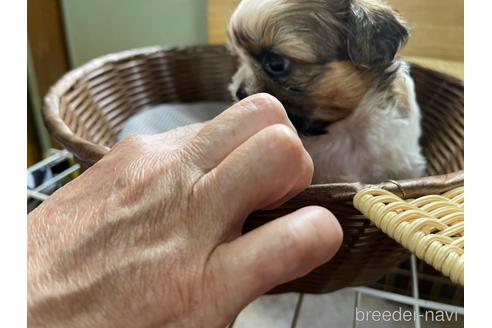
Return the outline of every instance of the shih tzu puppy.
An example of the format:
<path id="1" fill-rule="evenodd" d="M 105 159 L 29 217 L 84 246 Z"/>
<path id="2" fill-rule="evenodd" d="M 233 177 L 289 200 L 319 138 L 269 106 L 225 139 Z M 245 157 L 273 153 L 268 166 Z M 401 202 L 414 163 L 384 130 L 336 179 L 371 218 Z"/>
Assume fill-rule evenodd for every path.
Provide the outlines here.
<path id="1" fill-rule="evenodd" d="M 391 179 L 401 179 L 422 176 L 425 170 L 425 162 L 419 143 L 421 132 L 420 121 L 421 117 L 408 64 L 396 57 L 398 50 L 406 43 L 410 32 L 401 17 L 384 2 L 376 0 L 243 0 L 233 14 L 228 31 L 229 46 L 239 59 L 240 66 L 230 87 L 232 93 L 238 100 L 259 92 L 267 92 L 277 97 L 283 104 L 313 160 L 315 167 L 313 183 L 340 182 L 356 182 L 375 183 Z"/>

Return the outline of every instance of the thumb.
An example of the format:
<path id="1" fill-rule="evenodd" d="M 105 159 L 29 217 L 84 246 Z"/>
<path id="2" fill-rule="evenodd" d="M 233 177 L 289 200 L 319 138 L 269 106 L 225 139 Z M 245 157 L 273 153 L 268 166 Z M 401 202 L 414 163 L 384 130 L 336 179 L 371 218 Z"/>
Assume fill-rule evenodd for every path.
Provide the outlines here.
<path id="1" fill-rule="evenodd" d="M 256 298 L 278 285 L 302 276 L 331 259 L 340 247 L 343 239 L 343 232 L 337 220 L 332 213 L 321 207 L 312 206 L 304 208 L 268 223 L 242 236 L 228 244 L 224 244 L 218 247 L 210 259 L 210 270 L 214 271 L 213 276 L 221 279 L 219 285 L 226 290 L 216 291 L 223 295 L 224 309 L 233 317 L 244 307 Z"/>

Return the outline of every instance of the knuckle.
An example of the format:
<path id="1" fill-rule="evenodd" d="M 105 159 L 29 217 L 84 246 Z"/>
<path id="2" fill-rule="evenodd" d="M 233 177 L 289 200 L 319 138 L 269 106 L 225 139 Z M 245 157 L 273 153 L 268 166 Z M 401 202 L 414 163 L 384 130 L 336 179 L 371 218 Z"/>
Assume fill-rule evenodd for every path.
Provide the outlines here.
<path id="1" fill-rule="evenodd" d="M 127 154 L 140 154 L 144 153 L 149 147 L 149 142 L 145 136 L 137 135 L 133 135 L 135 136 L 130 136 L 122 140 L 116 144 L 112 148 L 112 152 L 123 152 Z"/>
<path id="2" fill-rule="evenodd" d="M 253 95 L 246 99 L 250 102 L 256 110 L 263 111 L 274 117 L 277 121 L 282 121 L 287 120 L 287 115 L 284 107 L 278 99 L 271 95 L 267 93 L 260 93 Z"/>
<path id="3" fill-rule="evenodd" d="M 312 159 L 305 149 L 298 135 L 288 127 L 282 124 L 276 124 L 266 129 L 268 130 L 266 138 L 270 149 L 270 154 L 277 157 L 282 162 L 288 163 L 298 178 L 302 178 L 308 180 L 308 185 L 311 181 L 314 168 Z"/>
<path id="4" fill-rule="evenodd" d="M 145 144 L 144 137 L 145 136 L 137 135 L 133 135 L 124 139 L 114 146 L 125 147 L 141 146 Z"/>
<path id="5" fill-rule="evenodd" d="M 144 144 L 145 138 L 144 136 L 140 135 L 134 135 L 125 139 L 128 144 L 133 145 L 139 145 Z"/>
<path id="6" fill-rule="evenodd" d="M 304 157 L 304 148 L 301 141 L 297 135 L 287 126 L 283 124 L 276 124 L 267 128 L 269 136 L 268 137 L 269 141 L 275 150 L 288 155 L 294 155 L 302 160 Z"/>
<path id="7" fill-rule="evenodd" d="M 316 220 L 311 220 L 312 230 L 312 234 L 313 236 L 311 240 L 316 241 L 316 244 L 320 245 L 324 249 L 338 249 L 341 245 L 343 241 L 343 231 L 337 219 L 332 212 L 327 209 L 320 206 L 309 206 L 305 208 L 307 209 L 312 213 L 311 215 L 319 219 Z M 323 254 L 320 255 L 322 258 Z"/>
<path id="8" fill-rule="evenodd" d="M 303 161 L 302 168 L 301 172 L 305 174 L 304 175 L 308 181 L 308 183 L 309 185 L 312 181 L 312 179 L 314 171 L 314 163 L 310 155 L 309 155 L 306 150 L 303 155 Z"/>

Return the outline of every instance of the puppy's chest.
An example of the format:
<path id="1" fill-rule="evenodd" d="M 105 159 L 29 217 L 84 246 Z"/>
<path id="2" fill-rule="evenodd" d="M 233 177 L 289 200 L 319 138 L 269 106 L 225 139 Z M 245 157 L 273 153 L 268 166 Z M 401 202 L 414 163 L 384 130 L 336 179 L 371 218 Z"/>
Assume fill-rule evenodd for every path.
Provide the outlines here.
<path id="1" fill-rule="evenodd" d="M 315 171 L 313 179 L 315 183 L 332 182 L 342 182 L 359 181 L 368 170 L 367 159 L 374 157 L 364 142 L 359 142 L 348 133 L 343 135 L 331 136 L 330 134 L 314 137 L 306 137 L 302 138 L 305 147 L 313 159 Z"/>
<path id="2" fill-rule="evenodd" d="M 408 162 L 408 154 L 398 146 L 398 136 L 394 134 L 377 135 L 371 131 L 360 129 L 342 129 L 331 131 L 326 135 L 302 138 L 305 147 L 312 157 L 314 164 L 314 172 L 313 183 L 345 182 L 357 182 L 376 183 L 391 178 L 396 178 L 395 172 L 400 171 L 402 164 Z M 389 139 L 393 139 L 393 142 L 384 142 Z"/>

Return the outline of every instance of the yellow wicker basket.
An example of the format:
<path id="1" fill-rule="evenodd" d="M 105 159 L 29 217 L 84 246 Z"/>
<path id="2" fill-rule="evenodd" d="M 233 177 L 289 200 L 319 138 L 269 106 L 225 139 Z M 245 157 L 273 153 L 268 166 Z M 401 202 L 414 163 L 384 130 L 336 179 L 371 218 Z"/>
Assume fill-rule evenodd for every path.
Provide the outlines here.
<path id="1" fill-rule="evenodd" d="M 452 281 L 464 285 L 464 187 L 462 186 L 441 195 L 427 195 L 414 200 L 404 200 L 392 193 L 382 189 L 367 188 L 359 192 L 354 198 L 354 206 L 369 218 L 375 225 L 427 263 L 446 276 L 450 277 Z"/>

